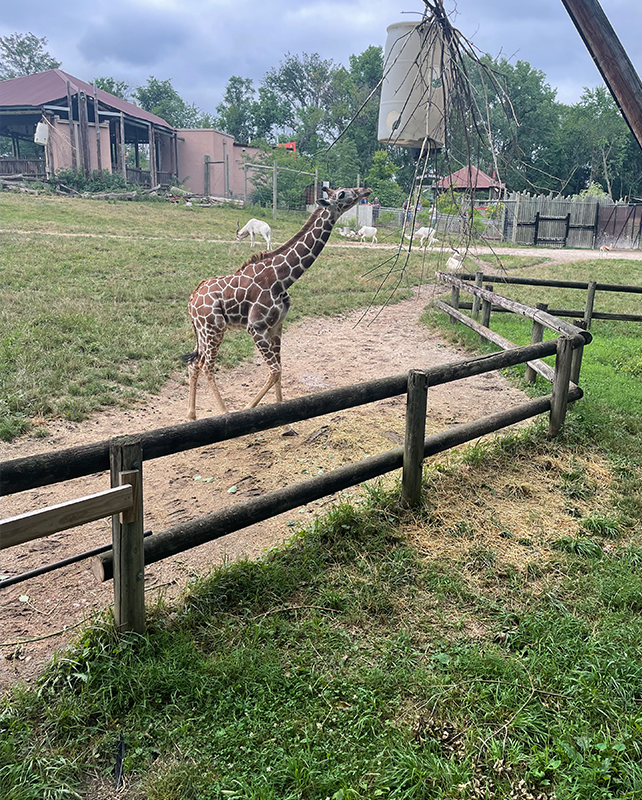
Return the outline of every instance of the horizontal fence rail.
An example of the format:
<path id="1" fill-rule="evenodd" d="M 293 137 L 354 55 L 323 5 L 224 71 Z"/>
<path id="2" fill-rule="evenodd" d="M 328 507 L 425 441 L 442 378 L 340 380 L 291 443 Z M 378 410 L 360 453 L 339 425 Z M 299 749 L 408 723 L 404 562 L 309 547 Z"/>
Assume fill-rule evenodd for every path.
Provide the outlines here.
<path id="1" fill-rule="evenodd" d="M 188 522 L 171 527 L 146 539 L 144 544 L 145 564 L 150 564 L 221 537 L 252 524 L 256 524 L 276 515 L 403 467 L 404 448 L 400 447 L 334 470 L 326 474 L 266 494 Z M 423 458 L 430 456 L 551 410 L 551 395 L 549 395 L 520 405 L 507 411 L 499 412 L 427 437 L 424 442 Z M 93 570 L 97 578 L 104 581 L 113 578 L 113 555 L 109 552 L 95 560 Z M 580 399 L 583 393 L 577 386 L 569 394 L 569 401 Z"/>
<path id="2" fill-rule="evenodd" d="M 407 388 L 407 373 L 367 382 L 354 386 L 335 389 L 275 404 L 154 430 L 139 435 L 145 461 L 284 425 L 404 394 Z M 0 495 L 7 495 L 89 475 L 109 469 L 109 455 L 110 439 L 98 443 L 6 461 L 0 471 Z M 557 345 L 554 339 L 540 344 L 516 347 L 512 350 L 432 367 L 426 369 L 429 385 L 435 386 L 515 365 L 555 354 Z"/>
<path id="3" fill-rule="evenodd" d="M 133 495 L 132 486 L 127 484 L 81 498 L 9 518 L 0 521 L 0 550 L 36 539 L 128 510 L 132 507 Z"/>
<path id="4" fill-rule="evenodd" d="M 450 273 L 436 272 L 437 280 L 450 284 L 458 289 L 462 289 L 467 292 L 515 313 L 538 322 L 549 329 L 573 338 L 579 336 L 588 344 L 593 339 L 589 332 L 564 322 L 551 314 L 514 301 L 497 294 L 489 290 L 473 286 Z"/>
<path id="5" fill-rule="evenodd" d="M 506 284 L 541 286 L 587 290 L 592 282 L 569 281 L 554 279 L 545 279 L 527 278 L 515 276 L 491 275 L 480 273 L 482 281 Z M 634 293 L 642 294 L 642 287 L 636 286 L 603 283 L 595 282 L 595 288 L 600 291 Z M 478 277 L 478 273 L 458 273 L 458 278 L 465 281 L 474 280 Z"/>

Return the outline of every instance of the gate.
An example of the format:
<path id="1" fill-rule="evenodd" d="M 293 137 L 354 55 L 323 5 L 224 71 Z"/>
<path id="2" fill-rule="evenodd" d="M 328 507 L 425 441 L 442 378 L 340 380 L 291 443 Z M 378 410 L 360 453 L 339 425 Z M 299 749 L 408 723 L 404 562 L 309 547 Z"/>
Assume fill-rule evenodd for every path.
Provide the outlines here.
<path id="1" fill-rule="evenodd" d="M 597 245 L 609 245 L 618 249 L 640 249 L 642 245 L 642 204 L 636 205 L 601 205 L 598 212 L 596 242 Z"/>

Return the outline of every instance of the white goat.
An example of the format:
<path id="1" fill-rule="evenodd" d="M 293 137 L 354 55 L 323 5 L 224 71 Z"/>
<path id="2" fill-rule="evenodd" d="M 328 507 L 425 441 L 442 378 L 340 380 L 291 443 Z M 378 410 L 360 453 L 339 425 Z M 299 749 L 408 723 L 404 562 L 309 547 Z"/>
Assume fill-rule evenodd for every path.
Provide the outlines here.
<path id="1" fill-rule="evenodd" d="M 420 238 L 420 246 L 423 247 L 426 238 L 429 240 L 427 245 L 431 246 L 435 240 L 435 229 L 431 227 L 421 227 L 416 229 L 414 233 L 413 238 Z"/>
<path id="2" fill-rule="evenodd" d="M 252 217 L 243 228 L 240 228 L 240 221 L 237 225 L 236 242 L 239 243 L 244 239 L 250 235 L 251 245 L 253 247 L 255 243 L 255 237 L 260 234 L 265 240 L 267 244 L 267 250 L 270 251 L 271 241 L 271 227 L 265 222 Z"/>
<path id="3" fill-rule="evenodd" d="M 376 236 L 377 232 L 377 228 L 370 226 L 364 226 L 357 232 L 357 236 L 364 242 L 366 238 L 372 236 L 372 242 L 374 243 L 378 241 Z"/>

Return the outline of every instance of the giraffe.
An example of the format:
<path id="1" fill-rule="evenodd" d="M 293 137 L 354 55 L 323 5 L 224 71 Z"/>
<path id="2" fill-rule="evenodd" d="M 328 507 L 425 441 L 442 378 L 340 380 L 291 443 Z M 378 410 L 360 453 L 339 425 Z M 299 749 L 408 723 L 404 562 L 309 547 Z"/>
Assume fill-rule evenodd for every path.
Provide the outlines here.
<path id="1" fill-rule="evenodd" d="M 210 278 L 201 282 L 189 299 L 188 311 L 196 337 L 196 351 L 182 358 L 188 363 L 189 381 L 188 420 L 196 420 L 196 397 L 199 374 L 203 371 L 211 388 L 220 413 L 228 413 L 227 407 L 218 389 L 215 378 L 215 360 L 226 330 L 231 329 L 244 329 L 249 332 L 268 368 L 269 373 L 267 381 L 247 408 L 254 408 L 274 385 L 277 403 L 282 401 L 281 375 L 281 338 L 283 324 L 291 304 L 288 288 L 311 266 L 324 247 L 338 218 L 346 211 L 370 195 L 371 190 L 364 188 L 342 188 L 337 190 L 325 189 L 326 197 L 318 200 L 318 206 L 300 231 L 287 242 L 272 251 L 255 254 L 232 275 Z M 289 427 L 284 433 L 294 434 Z"/>

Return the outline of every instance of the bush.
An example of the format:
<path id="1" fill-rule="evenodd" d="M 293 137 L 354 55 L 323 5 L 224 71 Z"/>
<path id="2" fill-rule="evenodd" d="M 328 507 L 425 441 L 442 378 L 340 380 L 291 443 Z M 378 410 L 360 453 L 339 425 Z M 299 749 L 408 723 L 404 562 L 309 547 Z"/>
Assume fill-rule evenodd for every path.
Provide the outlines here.
<path id="1" fill-rule="evenodd" d="M 57 171 L 56 179 L 60 182 L 79 192 L 89 192 L 120 191 L 128 188 L 123 177 L 120 173 L 110 173 L 106 171 L 93 171 L 89 175 L 85 175 L 83 171 L 75 171 L 71 168 Z"/>

